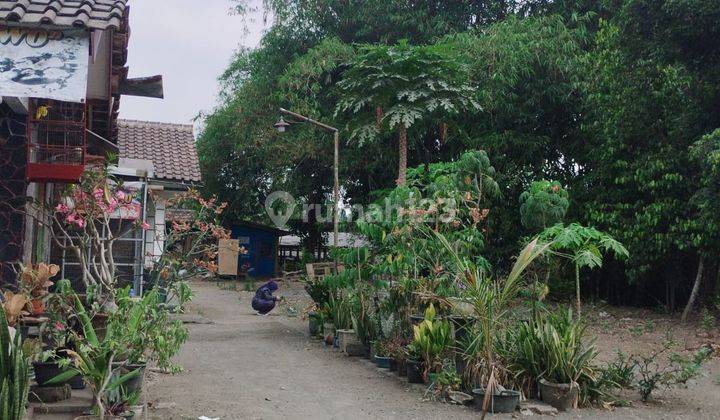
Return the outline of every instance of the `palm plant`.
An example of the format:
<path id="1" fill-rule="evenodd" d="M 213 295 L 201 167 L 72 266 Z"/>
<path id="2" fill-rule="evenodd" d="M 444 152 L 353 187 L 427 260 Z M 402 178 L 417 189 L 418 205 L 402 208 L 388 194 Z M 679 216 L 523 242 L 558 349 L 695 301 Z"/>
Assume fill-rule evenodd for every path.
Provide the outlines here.
<path id="1" fill-rule="evenodd" d="M 483 270 L 467 259 L 460 256 L 442 234 L 437 234 L 437 238 L 445 248 L 451 251 L 454 258 L 456 276 L 464 283 L 465 296 L 472 305 L 479 333 L 469 340 L 466 357 L 475 365 L 470 370 L 478 381 L 485 384 L 486 394 L 483 407 L 487 408 L 492 394 L 492 390 L 502 381 L 505 370 L 496 356 L 496 340 L 500 331 L 506 323 L 512 304 L 522 288 L 523 273 L 533 261 L 548 251 L 550 244 L 540 243 L 537 238 L 531 241 L 521 252 L 517 258 L 509 274 L 503 279 L 488 278 Z"/>
<path id="2" fill-rule="evenodd" d="M 29 388 L 28 371 L 28 361 L 23 352 L 20 334 L 16 332 L 13 337 L 11 337 L 4 309 L 0 306 L 0 419 L 7 420 L 21 420 L 25 414 Z"/>

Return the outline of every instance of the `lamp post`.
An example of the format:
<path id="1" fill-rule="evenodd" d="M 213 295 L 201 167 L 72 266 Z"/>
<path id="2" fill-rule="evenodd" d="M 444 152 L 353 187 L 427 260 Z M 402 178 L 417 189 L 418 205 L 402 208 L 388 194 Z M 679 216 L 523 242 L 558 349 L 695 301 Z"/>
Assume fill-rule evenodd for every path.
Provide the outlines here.
<path id="1" fill-rule="evenodd" d="M 283 114 L 290 116 L 302 122 L 310 123 L 323 129 L 333 134 L 334 146 L 334 161 L 333 170 L 334 174 L 333 209 L 333 232 L 334 230 L 333 247 L 338 248 L 339 224 L 339 139 L 339 129 L 322 123 L 294 112 L 281 108 L 278 110 Z M 286 122 L 282 117 L 274 125 L 277 131 L 281 133 L 285 132 L 290 123 Z M 336 269 L 337 272 L 337 261 L 335 261 Z"/>

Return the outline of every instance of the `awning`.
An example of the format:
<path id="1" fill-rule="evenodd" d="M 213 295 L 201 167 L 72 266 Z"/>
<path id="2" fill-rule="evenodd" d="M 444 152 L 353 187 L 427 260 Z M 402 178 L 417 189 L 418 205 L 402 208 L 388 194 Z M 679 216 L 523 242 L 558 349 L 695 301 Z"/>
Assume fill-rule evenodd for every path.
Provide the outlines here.
<path id="1" fill-rule="evenodd" d="M 0 96 L 25 97 L 37 97 L 72 102 L 85 102 L 87 89 L 89 54 L 89 34 L 83 30 L 47 30 L 39 28 L 6 28 L 0 28 Z"/>

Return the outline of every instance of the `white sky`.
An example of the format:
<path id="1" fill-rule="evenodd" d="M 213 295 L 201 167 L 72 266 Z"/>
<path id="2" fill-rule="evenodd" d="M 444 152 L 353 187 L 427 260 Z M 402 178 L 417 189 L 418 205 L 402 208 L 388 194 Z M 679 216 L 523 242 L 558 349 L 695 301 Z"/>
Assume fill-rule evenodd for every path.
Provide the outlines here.
<path id="1" fill-rule="evenodd" d="M 189 123 L 201 111 L 211 110 L 216 103 L 218 88 L 217 78 L 229 64 L 235 50 L 240 46 L 255 47 L 260 40 L 264 26 L 261 12 L 256 14 L 246 22 L 241 16 L 229 14 L 232 3 L 228 0 L 130 0 L 130 6 L 129 77 L 140 77 L 163 74 L 165 99 L 159 99 L 123 96 L 120 105 L 120 118 L 179 123 Z"/>

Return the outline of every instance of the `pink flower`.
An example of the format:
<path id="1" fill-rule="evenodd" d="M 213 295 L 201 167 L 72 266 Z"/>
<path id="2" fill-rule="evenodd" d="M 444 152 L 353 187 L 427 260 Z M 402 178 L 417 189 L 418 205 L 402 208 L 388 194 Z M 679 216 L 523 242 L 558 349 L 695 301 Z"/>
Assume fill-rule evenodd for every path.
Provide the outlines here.
<path id="1" fill-rule="evenodd" d="M 76 220 L 76 215 L 72 213 L 71 213 L 66 216 L 66 221 L 69 223 L 74 223 Z"/>
<path id="2" fill-rule="evenodd" d="M 56 206 L 55 210 L 60 213 L 68 213 L 69 209 L 66 204 L 60 203 Z"/>
<path id="3" fill-rule="evenodd" d="M 84 219 L 78 217 L 75 222 L 78 227 L 83 228 L 85 227 L 85 220 L 82 220 Z"/>
<path id="4" fill-rule="evenodd" d="M 93 191 L 93 195 L 97 201 L 103 198 L 104 194 L 104 193 L 103 189 L 99 188 L 97 188 Z"/>
<path id="5" fill-rule="evenodd" d="M 148 222 L 143 222 L 141 226 L 143 230 L 147 230 L 151 228 L 150 224 L 146 223 Z"/>
<path id="6" fill-rule="evenodd" d="M 55 329 L 61 331 L 65 330 L 65 326 L 62 322 L 58 321 L 57 321 L 54 326 L 55 326 Z"/>
<path id="7" fill-rule="evenodd" d="M 117 192 L 116 190 L 115 197 L 120 201 L 125 201 L 126 199 L 126 194 L 124 191 L 120 190 L 118 190 Z"/>

